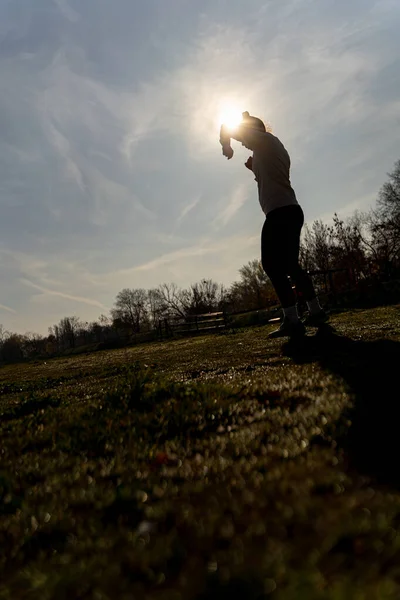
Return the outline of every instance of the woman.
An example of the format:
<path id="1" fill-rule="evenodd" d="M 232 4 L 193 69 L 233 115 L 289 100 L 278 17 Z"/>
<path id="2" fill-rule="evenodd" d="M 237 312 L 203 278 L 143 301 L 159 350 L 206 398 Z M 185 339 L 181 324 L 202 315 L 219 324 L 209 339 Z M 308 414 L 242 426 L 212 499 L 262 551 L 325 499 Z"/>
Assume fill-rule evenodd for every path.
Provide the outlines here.
<path id="1" fill-rule="evenodd" d="M 298 291 L 302 294 L 307 303 L 309 314 L 306 324 L 317 327 L 328 319 L 318 300 L 311 279 L 299 264 L 300 234 L 305 218 L 290 182 L 290 157 L 280 140 L 266 130 L 264 122 L 245 111 L 241 125 L 231 129 L 222 124 L 220 135 L 223 155 L 231 159 L 234 153 L 231 144 L 231 138 L 241 142 L 244 146 L 253 151 L 253 155 L 246 161 L 245 166 L 254 172 L 258 187 L 260 205 L 266 216 L 262 231 L 261 244 L 261 259 L 262 265 L 273 285 L 282 306 L 284 317 L 278 330 L 271 333 L 269 337 L 299 336 L 305 334 L 305 327 L 298 314 L 295 295 L 289 277 Z"/>

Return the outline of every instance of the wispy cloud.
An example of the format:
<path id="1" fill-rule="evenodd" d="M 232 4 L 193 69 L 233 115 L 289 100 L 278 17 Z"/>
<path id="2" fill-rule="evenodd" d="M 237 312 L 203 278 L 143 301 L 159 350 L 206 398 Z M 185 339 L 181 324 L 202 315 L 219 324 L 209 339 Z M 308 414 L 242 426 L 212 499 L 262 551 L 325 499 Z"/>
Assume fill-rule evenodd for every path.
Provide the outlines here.
<path id="1" fill-rule="evenodd" d="M 153 270 L 171 263 L 179 262 L 179 260 L 211 253 L 214 250 L 210 247 L 204 246 L 192 246 L 194 247 L 189 247 L 162 255 L 153 260 L 147 262 L 128 270 L 130 273 Z"/>
<path id="2" fill-rule="evenodd" d="M 398 73 L 400 6 L 397 0 L 360 0 L 320 3 L 310 0 L 254 0 L 249 7 L 240 0 L 231 0 L 228 14 L 225 0 L 216 0 L 203 11 L 194 3 L 120 2 L 117 9 L 108 2 L 65 0 L 42 1 L 24 0 L 24 11 L 16 10 L 13 3 L 0 3 L 0 74 L 4 90 L 0 98 L 0 224 L 3 321 L 36 330 L 36 319 L 61 318 L 69 302 L 80 302 L 86 318 L 96 317 L 122 287 L 147 287 L 174 278 L 181 286 L 206 275 L 229 284 L 242 264 L 258 254 L 260 218 L 256 187 L 242 164 L 240 146 L 228 167 L 220 155 L 217 118 L 221 101 L 229 100 L 269 121 L 292 155 L 292 179 L 307 219 L 368 206 L 398 155 Z M 33 301 L 29 288 L 42 295 Z"/>
<path id="3" fill-rule="evenodd" d="M 16 311 L 13 309 L 9 307 L 2 304 L 0 304 L 0 310 L 2 310 L 12 313 L 16 314 Z"/>
<path id="4" fill-rule="evenodd" d="M 251 235 L 249 236 L 228 236 L 215 241 L 208 239 L 203 239 L 196 245 L 185 247 L 175 251 L 163 254 L 154 259 L 133 267 L 126 269 L 120 269 L 110 273 L 106 273 L 96 276 L 92 276 L 97 285 L 112 285 L 116 281 L 128 281 L 142 273 L 154 272 L 158 278 L 158 283 L 164 280 L 165 267 L 172 265 L 178 272 L 184 263 L 189 265 L 192 260 L 201 257 L 209 256 L 216 265 L 218 260 L 222 262 L 222 256 L 228 248 L 229 252 L 228 262 L 234 263 L 234 258 L 235 254 L 239 255 L 249 247 L 256 248 L 258 240 L 258 236 Z"/>
<path id="5" fill-rule="evenodd" d="M 62 159 L 65 165 L 65 173 L 66 177 L 71 179 L 78 186 L 81 191 L 85 192 L 86 188 L 82 171 L 72 156 L 71 146 L 69 141 L 66 136 L 51 123 L 50 120 L 46 120 L 46 124 L 49 134 L 49 138 L 54 148 Z"/>
<path id="6" fill-rule="evenodd" d="M 108 310 L 108 308 L 97 300 L 69 294 L 55 290 L 48 289 L 38 285 L 28 280 L 24 279 L 19 279 L 23 284 L 39 291 L 45 295 L 54 296 L 77 302 L 103 309 Z"/>
<path id="7" fill-rule="evenodd" d="M 191 202 L 185 206 L 180 214 L 177 219 L 176 224 L 178 228 L 179 226 L 188 214 L 197 206 L 201 198 L 201 195 L 197 197 Z"/>
<path id="8" fill-rule="evenodd" d="M 73 23 L 76 23 L 79 19 L 79 13 L 76 11 L 69 5 L 68 0 L 53 0 L 58 7 L 64 17 L 68 20 Z"/>
<path id="9" fill-rule="evenodd" d="M 249 196 L 249 192 L 250 188 L 248 184 L 241 184 L 238 188 L 234 190 L 229 200 L 227 205 L 223 207 L 221 211 L 215 218 L 212 223 L 215 229 L 219 229 L 226 226 L 231 219 L 235 216 L 244 204 Z"/>

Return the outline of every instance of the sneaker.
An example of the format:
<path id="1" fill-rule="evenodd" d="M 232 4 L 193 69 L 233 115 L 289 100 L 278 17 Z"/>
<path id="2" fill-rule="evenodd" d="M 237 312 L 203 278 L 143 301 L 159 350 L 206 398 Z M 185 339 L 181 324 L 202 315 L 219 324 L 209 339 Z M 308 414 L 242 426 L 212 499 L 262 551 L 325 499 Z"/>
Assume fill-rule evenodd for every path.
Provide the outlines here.
<path id="1" fill-rule="evenodd" d="M 304 324 L 300 321 L 291 321 L 285 318 L 278 329 L 272 332 L 268 336 L 268 338 L 272 338 L 289 337 L 291 338 L 296 337 L 300 337 L 305 335 L 305 329 Z"/>
<path id="2" fill-rule="evenodd" d="M 304 325 L 306 326 L 315 327 L 319 327 L 326 323 L 329 319 L 329 314 L 324 310 L 322 310 L 317 313 L 311 314 L 309 313 L 303 321 Z"/>

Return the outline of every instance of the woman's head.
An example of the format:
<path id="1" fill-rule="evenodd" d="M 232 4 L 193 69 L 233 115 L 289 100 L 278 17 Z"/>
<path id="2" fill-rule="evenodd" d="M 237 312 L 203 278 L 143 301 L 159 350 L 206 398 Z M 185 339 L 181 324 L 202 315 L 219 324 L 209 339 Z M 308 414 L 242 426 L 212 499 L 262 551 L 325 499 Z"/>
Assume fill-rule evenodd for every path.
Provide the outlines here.
<path id="1" fill-rule="evenodd" d="M 266 128 L 265 125 L 262 120 L 256 117 L 252 116 L 247 111 L 242 113 L 242 124 L 244 125 L 263 132 L 266 132 Z"/>

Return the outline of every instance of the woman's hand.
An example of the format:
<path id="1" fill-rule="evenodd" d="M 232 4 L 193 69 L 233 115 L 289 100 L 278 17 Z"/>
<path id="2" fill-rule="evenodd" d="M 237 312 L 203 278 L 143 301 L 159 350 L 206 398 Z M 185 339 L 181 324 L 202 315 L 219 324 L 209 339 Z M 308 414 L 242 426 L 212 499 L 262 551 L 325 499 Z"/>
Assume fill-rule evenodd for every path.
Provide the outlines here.
<path id="1" fill-rule="evenodd" d="M 228 161 L 229 160 L 233 157 L 234 153 L 234 152 L 230 144 L 224 144 L 222 147 L 222 152 L 223 156 L 227 157 Z"/>
<path id="2" fill-rule="evenodd" d="M 234 152 L 231 146 L 231 137 L 230 137 L 228 128 L 224 124 L 221 126 L 220 133 L 220 142 L 222 146 L 222 153 L 229 161 L 233 156 Z"/>

